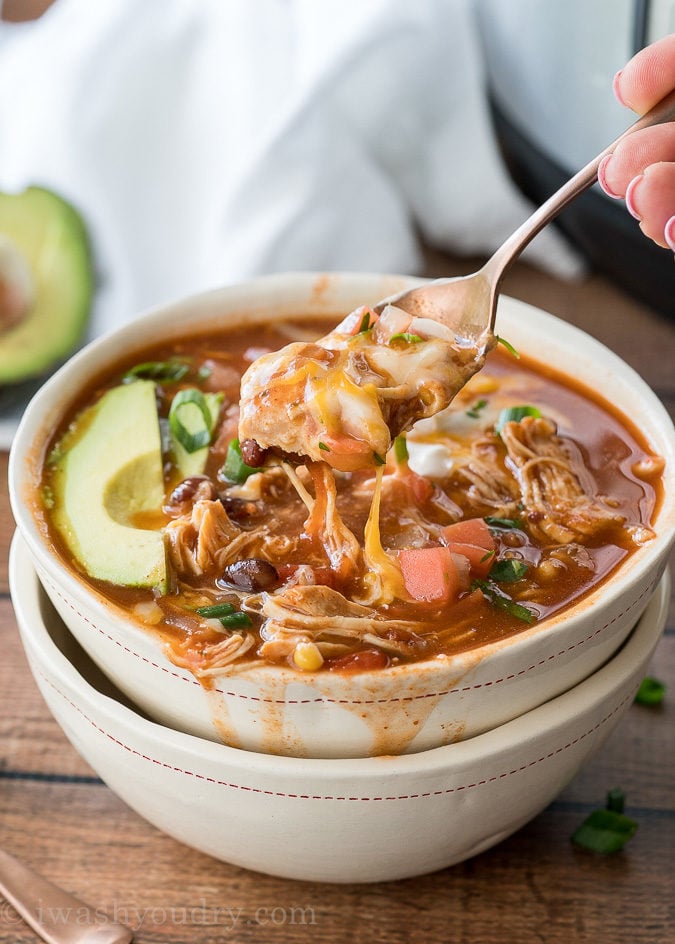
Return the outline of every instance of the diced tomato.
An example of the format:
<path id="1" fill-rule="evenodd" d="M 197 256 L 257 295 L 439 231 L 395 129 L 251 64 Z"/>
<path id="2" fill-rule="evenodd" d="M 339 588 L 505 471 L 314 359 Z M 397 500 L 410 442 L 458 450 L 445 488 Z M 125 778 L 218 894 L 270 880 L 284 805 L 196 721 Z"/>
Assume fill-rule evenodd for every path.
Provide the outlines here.
<path id="1" fill-rule="evenodd" d="M 486 550 L 495 550 L 495 542 L 489 527 L 483 518 L 472 518 L 459 521 L 444 528 L 443 533 L 446 543 L 455 542 L 468 544 L 482 547 Z"/>
<path id="2" fill-rule="evenodd" d="M 406 480 L 411 490 L 414 499 L 416 503 L 421 504 L 425 503 L 433 496 L 435 488 L 433 483 L 427 478 L 416 473 L 409 469 L 406 469 Z"/>
<path id="3" fill-rule="evenodd" d="M 372 649 L 364 649 L 338 658 L 327 660 L 326 667 L 332 671 L 353 672 L 374 670 L 384 668 L 389 665 L 389 658 L 385 653 L 380 650 Z"/>
<path id="4" fill-rule="evenodd" d="M 470 561 L 472 572 L 479 577 L 487 576 L 494 562 L 496 547 L 494 539 L 488 526 L 482 518 L 473 518 L 460 521 L 446 527 L 442 531 L 442 540 L 451 552 L 462 555 Z"/>
<path id="5" fill-rule="evenodd" d="M 368 326 L 371 327 L 376 323 L 379 317 L 369 306 L 360 306 L 345 317 L 335 330 L 336 332 L 356 335 L 360 329 L 366 314 L 369 316 Z"/>
<path id="6" fill-rule="evenodd" d="M 374 464 L 372 447 L 367 443 L 346 434 L 334 434 L 325 432 L 320 439 L 325 448 L 321 448 L 321 457 L 333 468 L 346 472 L 357 471 L 364 468 L 371 468 Z"/>
<path id="7" fill-rule="evenodd" d="M 463 583 L 463 576 L 453 555 L 448 547 L 439 546 L 435 547 L 400 550 L 398 556 L 406 589 L 413 599 L 428 602 L 446 602 L 457 597 Z"/>

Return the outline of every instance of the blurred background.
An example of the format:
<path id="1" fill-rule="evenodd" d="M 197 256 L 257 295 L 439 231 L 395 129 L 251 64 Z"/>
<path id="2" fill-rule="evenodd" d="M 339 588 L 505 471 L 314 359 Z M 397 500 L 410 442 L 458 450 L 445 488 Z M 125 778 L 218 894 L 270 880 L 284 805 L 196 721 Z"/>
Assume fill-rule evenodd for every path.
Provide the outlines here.
<path id="1" fill-rule="evenodd" d="M 16 197 L 34 185 L 54 192 L 75 210 L 86 233 L 93 281 L 92 304 L 78 341 L 100 334 L 167 300 L 259 274 L 287 270 L 353 270 L 437 274 L 471 271 L 548 195 L 633 121 L 611 94 L 612 76 L 638 48 L 675 29 L 675 0 L 368 0 L 51 0 L 3 0 L 0 24 L 0 192 Z M 673 315 L 673 256 L 645 239 L 621 202 L 610 200 L 595 186 L 528 247 L 524 263 L 570 286 L 598 271 L 660 316 Z M 0 366 L 0 419 L 10 431 L 25 396 L 41 378 L 4 383 Z M 42 219 L 30 223 L 36 244 L 57 227 Z M 0 360 L 13 328 L 3 330 L 0 318 Z M 25 211 L 17 200 L 9 202 L 11 220 Z M 7 217 L 0 206 L 0 241 Z"/>

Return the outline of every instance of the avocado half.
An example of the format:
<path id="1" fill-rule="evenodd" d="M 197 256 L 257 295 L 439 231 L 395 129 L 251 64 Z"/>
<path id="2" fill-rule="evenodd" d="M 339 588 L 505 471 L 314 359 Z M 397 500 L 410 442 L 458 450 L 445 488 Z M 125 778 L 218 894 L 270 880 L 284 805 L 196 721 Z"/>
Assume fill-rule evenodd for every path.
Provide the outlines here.
<path id="1" fill-rule="evenodd" d="M 79 214 L 69 203 L 51 191 L 38 187 L 30 187 L 21 193 L 13 194 L 0 193 L 0 384 L 10 384 L 40 376 L 71 353 L 81 338 L 90 313 L 94 289 L 94 270 L 87 231 Z"/>

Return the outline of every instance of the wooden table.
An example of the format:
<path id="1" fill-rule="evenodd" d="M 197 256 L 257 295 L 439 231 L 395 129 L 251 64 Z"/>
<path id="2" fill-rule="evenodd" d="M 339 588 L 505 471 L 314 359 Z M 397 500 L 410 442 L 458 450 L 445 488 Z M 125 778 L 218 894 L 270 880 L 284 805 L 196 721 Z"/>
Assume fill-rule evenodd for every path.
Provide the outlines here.
<path id="1" fill-rule="evenodd" d="M 13 527 L 6 494 L 6 459 L 3 454 L 0 469 L 0 844 L 70 891 L 135 927 L 137 942 L 319 942 L 463 944 L 575 944 L 664 944 L 675 941 L 675 612 L 672 604 L 668 626 L 650 671 L 671 686 L 665 704 L 657 710 L 633 706 L 599 754 L 548 809 L 518 833 L 490 851 L 452 869 L 412 880 L 368 886 L 334 886 L 288 881 L 256 874 L 207 858 L 160 833 L 124 806 L 74 751 L 49 714 L 32 680 L 17 635 L 7 583 L 7 553 Z M 653 314 L 597 276 L 569 285 L 520 264 L 510 276 L 505 290 L 585 328 L 634 365 L 672 410 L 675 405 L 675 335 L 672 322 Z M 569 836 L 590 810 L 603 804 L 607 789 L 621 786 L 627 797 L 627 812 L 640 822 L 638 832 L 622 853 L 609 857 L 595 856 L 572 847 Z M 34 935 L 0 899 L 0 942 L 34 942 Z M 431 255 L 428 269 L 433 276 L 471 270 L 474 264 Z"/>

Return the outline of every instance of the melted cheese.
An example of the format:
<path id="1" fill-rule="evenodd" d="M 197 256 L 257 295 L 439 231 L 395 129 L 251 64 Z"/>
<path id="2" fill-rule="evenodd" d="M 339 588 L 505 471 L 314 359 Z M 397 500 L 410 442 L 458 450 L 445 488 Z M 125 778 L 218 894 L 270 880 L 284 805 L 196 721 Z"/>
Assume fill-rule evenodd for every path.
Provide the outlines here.
<path id="1" fill-rule="evenodd" d="M 368 589 L 370 602 L 374 605 L 388 604 L 396 599 L 405 600 L 409 598 L 405 588 L 402 573 L 398 564 L 386 551 L 381 544 L 379 521 L 383 471 L 383 467 L 379 467 L 376 474 L 376 482 L 364 536 L 364 559 L 368 570 L 364 577 L 364 583 Z"/>

